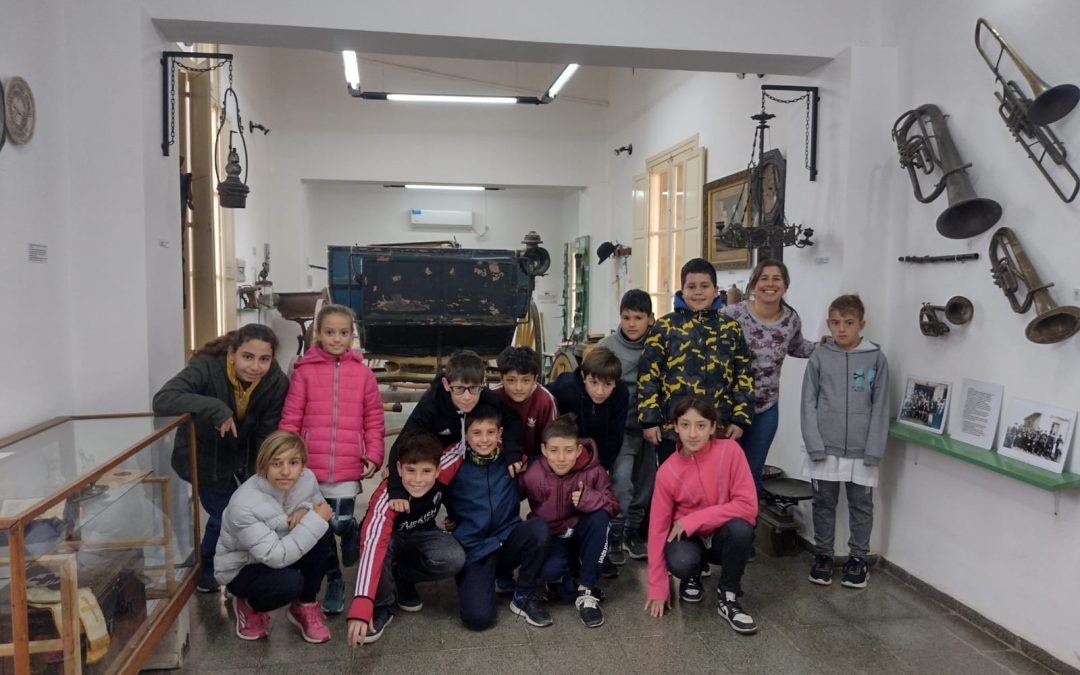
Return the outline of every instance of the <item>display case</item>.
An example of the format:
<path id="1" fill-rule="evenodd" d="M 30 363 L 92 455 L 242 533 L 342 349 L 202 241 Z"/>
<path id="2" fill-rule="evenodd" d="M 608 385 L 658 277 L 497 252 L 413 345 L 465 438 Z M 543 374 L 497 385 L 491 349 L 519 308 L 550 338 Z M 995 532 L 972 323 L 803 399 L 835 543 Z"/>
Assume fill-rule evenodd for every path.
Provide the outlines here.
<path id="1" fill-rule="evenodd" d="M 0 440 L 0 675 L 40 673 L 117 673 L 137 671 L 194 590 L 199 562 L 196 487 L 179 478 L 171 466 L 172 451 L 178 435 L 186 435 L 194 447 L 195 432 L 191 416 L 159 417 L 146 414 L 58 418 Z M 198 476 L 192 451 L 191 476 Z"/>

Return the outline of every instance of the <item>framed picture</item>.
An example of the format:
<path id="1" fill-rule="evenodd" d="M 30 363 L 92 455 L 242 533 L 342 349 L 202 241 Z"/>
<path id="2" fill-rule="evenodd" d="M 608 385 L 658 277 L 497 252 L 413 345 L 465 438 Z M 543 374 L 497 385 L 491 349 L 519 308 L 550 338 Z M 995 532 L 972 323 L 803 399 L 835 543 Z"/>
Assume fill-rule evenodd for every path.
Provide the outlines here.
<path id="1" fill-rule="evenodd" d="M 900 423 L 934 433 L 941 434 L 944 428 L 949 406 L 950 384 L 927 378 L 916 376 L 908 376 L 900 409 L 897 419 Z"/>
<path id="2" fill-rule="evenodd" d="M 999 454 L 1057 473 L 1063 472 L 1066 458 L 1071 444 L 1077 412 L 1022 399 L 1012 398 L 1009 403 L 1004 419 L 1001 445 L 998 450 Z"/>
<path id="3" fill-rule="evenodd" d="M 753 267 L 753 251 L 748 249 L 732 249 L 719 242 L 718 236 L 721 227 L 747 227 L 752 221 L 751 205 L 750 170 L 744 170 L 710 182 L 704 186 L 703 245 L 705 256 L 718 270 L 741 269 Z"/>

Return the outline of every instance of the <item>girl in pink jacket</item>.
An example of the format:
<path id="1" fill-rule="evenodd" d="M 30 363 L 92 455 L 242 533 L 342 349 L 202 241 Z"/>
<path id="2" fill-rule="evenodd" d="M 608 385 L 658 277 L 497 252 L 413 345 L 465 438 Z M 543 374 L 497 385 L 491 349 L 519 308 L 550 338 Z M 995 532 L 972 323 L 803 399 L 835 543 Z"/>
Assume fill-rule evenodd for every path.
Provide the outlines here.
<path id="1" fill-rule="evenodd" d="M 680 599 L 685 603 L 697 603 L 703 599 L 702 573 L 712 564 L 722 565 L 717 591 L 717 611 L 737 633 L 749 634 L 757 631 L 755 620 L 741 608 L 739 598 L 742 594 L 741 579 L 753 546 L 757 509 L 757 493 L 744 452 L 734 440 L 714 438 L 719 417 L 712 404 L 702 398 L 684 397 L 674 403 L 671 413 L 680 442 L 675 452 L 658 468 L 652 501 L 648 539 L 648 599 L 644 608 L 653 616 L 659 618 L 670 605 L 669 573 L 680 580 Z"/>
<path id="2" fill-rule="evenodd" d="M 297 433 L 305 440 L 308 450 L 308 465 L 320 483 L 320 490 L 335 512 L 330 526 L 341 539 L 341 561 L 346 566 L 355 565 L 359 554 L 358 525 L 354 515 L 356 497 L 361 491 L 360 479 L 373 476 L 381 465 L 384 453 L 384 420 L 382 403 L 374 373 L 364 363 L 361 355 L 352 350 L 355 318 L 350 308 L 328 303 L 317 315 L 315 327 L 316 342 L 295 365 L 279 428 Z M 337 614 L 344 610 L 344 584 L 335 546 L 331 551 L 327 574 L 328 583 L 322 606 L 327 614 Z"/>

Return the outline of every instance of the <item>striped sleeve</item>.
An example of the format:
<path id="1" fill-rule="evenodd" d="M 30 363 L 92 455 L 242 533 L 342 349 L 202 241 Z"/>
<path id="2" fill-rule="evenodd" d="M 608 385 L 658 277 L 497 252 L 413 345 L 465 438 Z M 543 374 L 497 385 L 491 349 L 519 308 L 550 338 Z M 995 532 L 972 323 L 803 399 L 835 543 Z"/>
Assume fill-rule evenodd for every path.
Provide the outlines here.
<path id="1" fill-rule="evenodd" d="M 387 481 L 384 480 L 372 495 L 360 532 L 360 553 L 354 597 L 349 610 L 348 619 L 362 620 L 370 624 L 372 617 L 375 598 L 382 570 L 383 562 L 387 553 L 397 513 L 389 508 L 389 497 L 387 491 Z"/>

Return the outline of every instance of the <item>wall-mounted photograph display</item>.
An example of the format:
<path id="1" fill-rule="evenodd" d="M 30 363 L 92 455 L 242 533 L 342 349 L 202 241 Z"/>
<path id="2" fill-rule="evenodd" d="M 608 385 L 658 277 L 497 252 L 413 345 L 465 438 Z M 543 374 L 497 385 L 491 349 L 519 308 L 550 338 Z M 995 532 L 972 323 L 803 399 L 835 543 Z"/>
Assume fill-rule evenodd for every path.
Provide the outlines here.
<path id="1" fill-rule="evenodd" d="M 1077 412 L 1023 399 L 1013 398 L 1009 402 L 1003 424 L 1002 439 L 998 453 L 1056 473 L 1062 473 L 1072 440 Z"/>
<path id="2" fill-rule="evenodd" d="M 957 414 L 950 420 L 949 433 L 953 439 L 987 450 L 992 449 L 1000 415 L 1003 398 L 1003 385 L 995 384 L 965 378 L 962 382 L 959 398 L 959 406 Z"/>
<path id="3" fill-rule="evenodd" d="M 897 419 L 902 424 L 939 434 L 943 432 L 947 415 L 951 384 L 919 376 L 908 376 L 900 409 Z"/>

